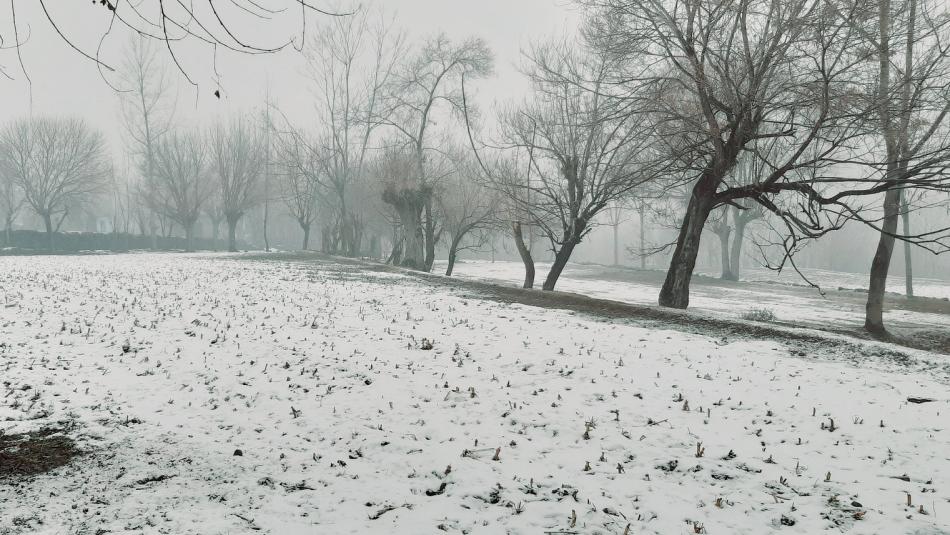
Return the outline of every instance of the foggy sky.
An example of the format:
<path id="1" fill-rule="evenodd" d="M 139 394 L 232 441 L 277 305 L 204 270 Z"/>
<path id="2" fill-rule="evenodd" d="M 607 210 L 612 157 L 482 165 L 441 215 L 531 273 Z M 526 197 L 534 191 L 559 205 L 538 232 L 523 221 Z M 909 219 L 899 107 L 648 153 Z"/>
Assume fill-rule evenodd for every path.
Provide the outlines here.
<path id="1" fill-rule="evenodd" d="M 80 116 L 105 133 L 118 165 L 122 166 L 122 131 L 117 96 L 105 79 L 122 88 L 118 74 L 100 72 L 95 63 L 81 56 L 57 35 L 35 1 L 16 1 L 19 34 L 29 38 L 19 51 L 32 84 L 27 83 L 14 49 L 0 50 L 0 68 L 15 80 L 0 76 L 0 124 L 28 114 Z M 475 35 L 485 39 L 496 55 L 495 76 L 474 86 L 480 106 L 490 107 L 492 102 L 523 98 L 528 85 L 517 69 L 523 49 L 535 40 L 574 32 L 580 15 L 568 0 L 370 0 L 363 5 L 382 7 L 396 19 L 396 25 L 408 31 L 411 44 L 443 31 L 456 41 Z M 209 124 L 217 115 L 239 113 L 260 106 L 267 88 L 281 110 L 300 120 L 313 115 L 313 99 L 303 72 L 303 57 L 290 47 L 276 54 L 251 56 L 221 51 L 216 61 L 222 99 L 212 96 L 216 86 L 210 48 L 194 46 L 181 55 L 194 62 L 185 69 L 200 85 L 196 91 L 173 66 L 168 70 L 179 82 L 176 122 L 186 124 Z M 108 21 L 100 7 L 88 2 L 47 2 L 61 30 L 83 50 L 94 54 Z M 101 59 L 117 69 L 131 32 L 119 28 L 102 44 Z M 289 37 L 295 29 L 262 21 L 254 31 L 264 27 L 274 35 L 249 34 L 265 43 Z M 0 9 L 0 33 L 8 45 L 14 41 L 8 5 Z"/>

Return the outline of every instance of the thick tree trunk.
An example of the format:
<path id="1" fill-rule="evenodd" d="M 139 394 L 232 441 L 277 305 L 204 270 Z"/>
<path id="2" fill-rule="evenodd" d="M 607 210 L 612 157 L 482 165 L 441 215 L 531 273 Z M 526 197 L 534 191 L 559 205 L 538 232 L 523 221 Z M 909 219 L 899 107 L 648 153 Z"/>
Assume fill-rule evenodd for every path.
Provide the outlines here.
<path id="1" fill-rule="evenodd" d="M 886 283 L 891 259 L 896 240 L 894 236 L 897 230 L 900 207 L 900 189 L 891 189 L 886 192 L 884 204 L 884 216 L 880 238 L 871 266 L 868 296 L 866 308 L 865 330 L 875 334 L 882 334 L 886 332 L 883 322 L 883 307 L 886 288 Z"/>
<path id="2" fill-rule="evenodd" d="M 47 235 L 47 245 L 49 253 L 54 251 L 54 229 L 51 214 L 47 213 L 42 215 Z"/>
<path id="3" fill-rule="evenodd" d="M 236 231 L 236 227 L 240 218 L 240 214 L 236 216 L 227 216 L 228 234 L 228 252 L 237 252 Z"/>
<path id="4" fill-rule="evenodd" d="M 726 227 L 717 233 L 720 241 L 721 265 L 721 279 L 724 280 L 737 280 L 736 279 L 731 266 L 731 252 L 729 247 L 731 231 L 731 227 Z"/>
<path id="5" fill-rule="evenodd" d="M 739 280 L 741 273 L 741 255 L 745 231 L 747 224 L 747 220 L 741 216 L 737 216 L 734 220 L 735 230 L 732 243 L 730 257 L 730 266 L 733 277 L 731 280 Z"/>
<path id="6" fill-rule="evenodd" d="M 695 186 L 685 213 L 671 261 L 658 301 L 660 306 L 684 309 L 688 307 L 690 282 L 700 248 L 702 232 L 714 202 L 713 198 L 718 180 L 711 174 L 705 174 Z"/>
<path id="7" fill-rule="evenodd" d="M 421 212 L 412 206 L 398 208 L 403 236 L 403 245 L 402 258 L 399 264 L 410 269 L 423 270 L 425 267 L 425 257 L 423 239 L 423 227 L 421 219 Z"/>
<path id="8" fill-rule="evenodd" d="M 554 290 L 557 281 L 568 261 L 573 251 L 577 244 L 577 240 L 573 239 L 568 239 L 556 253 L 554 261 L 546 278 L 542 286 L 542 290 L 546 291 L 550 291 Z"/>
<path id="9" fill-rule="evenodd" d="M 905 265 L 905 293 L 908 298 L 914 298 L 913 282 L 912 244 L 909 241 L 903 240 L 904 257 Z M 906 200 L 903 189 L 902 191 L 901 202 L 902 235 L 906 236 L 910 236 L 910 218 L 909 205 Z"/>
<path id="10" fill-rule="evenodd" d="M 525 278 L 523 284 L 523 288 L 529 289 L 533 287 L 535 276 L 535 265 L 529 248 L 525 243 L 523 236 L 522 227 L 520 222 L 514 222 L 512 225 L 513 235 L 517 249 L 525 268 Z"/>

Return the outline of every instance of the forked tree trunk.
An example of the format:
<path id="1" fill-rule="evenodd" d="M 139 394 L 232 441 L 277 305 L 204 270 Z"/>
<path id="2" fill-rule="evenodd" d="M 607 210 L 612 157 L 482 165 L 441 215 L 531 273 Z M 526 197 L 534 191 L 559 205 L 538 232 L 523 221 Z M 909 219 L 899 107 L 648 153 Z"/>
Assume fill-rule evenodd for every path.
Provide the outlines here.
<path id="1" fill-rule="evenodd" d="M 886 332 L 883 322 L 883 307 L 886 288 L 886 281 L 895 243 L 894 235 L 897 230 L 900 207 L 900 189 L 890 189 L 885 193 L 884 210 L 884 216 L 880 238 L 871 266 L 866 312 L 865 329 L 874 334 L 882 334 Z"/>
<path id="2" fill-rule="evenodd" d="M 658 301 L 660 306 L 684 309 L 688 307 L 690 283 L 698 254 L 703 230 L 714 202 L 713 197 L 717 181 L 712 174 L 705 174 L 695 186 L 685 213 L 671 261 Z"/>
<path id="3" fill-rule="evenodd" d="M 533 288 L 535 276 L 535 265 L 529 247 L 525 244 L 523 236 L 522 227 L 520 222 L 514 222 L 512 225 L 513 234 L 517 250 L 525 267 L 525 278 L 522 287 L 528 289 Z"/>
<path id="4" fill-rule="evenodd" d="M 904 257 L 905 265 L 905 293 L 908 298 L 914 298 L 913 279 L 912 246 L 909 241 L 903 240 Z M 902 230 L 903 236 L 910 236 L 910 220 L 909 205 L 906 200 L 903 190 L 902 189 L 901 208 Z"/>

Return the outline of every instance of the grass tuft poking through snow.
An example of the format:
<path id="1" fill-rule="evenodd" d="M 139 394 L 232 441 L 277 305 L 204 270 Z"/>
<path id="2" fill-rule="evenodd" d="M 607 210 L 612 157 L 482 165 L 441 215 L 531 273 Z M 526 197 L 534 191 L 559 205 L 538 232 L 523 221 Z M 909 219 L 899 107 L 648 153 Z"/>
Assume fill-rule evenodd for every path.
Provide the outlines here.
<path id="1" fill-rule="evenodd" d="M 498 533 L 671 534 L 856 533 L 950 534 L 950 439 L 946 383 L 921 371 L 802 351 L 775 341 L 714 337 L 499 302 L 406 276 L 320 261 L 288 263 L 213 256 L 136 254 L 99 257 L 0 257 L 0 280 L 5 306 L 0 312 L 0 433 L 19 438 L 57 426 L 83 455 L 39 473 L 0 480 L 0 534 L 29 533 Z"/>

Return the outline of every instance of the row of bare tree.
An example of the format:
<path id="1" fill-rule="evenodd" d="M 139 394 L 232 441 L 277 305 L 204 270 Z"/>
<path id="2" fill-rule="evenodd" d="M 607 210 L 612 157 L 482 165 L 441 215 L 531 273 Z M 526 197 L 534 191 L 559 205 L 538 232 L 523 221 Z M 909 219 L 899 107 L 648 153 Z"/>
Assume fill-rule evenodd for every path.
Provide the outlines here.
<path id="1" fill-rule="evenodd" d="M 676 239 L 656 247 L 673 255 L 658 299 L 661 306 L 686 308 L 703 232 L 719 236 L 724 278 L 733 278 L 748 223 L 762 218 L 771 230 L 756 243 L 767 265 L 797 269 L 793 256 L 807 244 L 851 223 L 866 224 L 881 235 L 871 265 L 865 328 L 883 334 L 883 301 L 888 270 L 897 240 L 941 254 L 950 247 L 950 224 L 911 230 L 914 211 L 948 201 L 950 150 L 950 14 L 939 0 L 575 0 L 586 17 L 579 36 L 537 44 L 526 51 L 524 71 L 534 89 L 528 97 L 487 115 L 474 107 L 466 89 L 493 73 L 493 55 L 481 39 L 454 40 L 440 34 L 414 45 L 388 20 L 365 8 L 321 19 L 302 47 L 318 112 L 312 119 L 289 118 L 268 100 L 259 120 L 232 120 L 201 134 L 175 126 L 172 84 L 144 36 L 130 46 L 121 98 L 135 173 L 135 203 L 142 232 L 174 222 L 190 237 L 202 212 L 214 222 L 227 221 L 233 250 L 236 224 L 250 208 L 263 203 L 265 227 L 270 200 L 279 199 L 302 229 L 307 249 L 312 225 L 319 224 L 324 251 L 354 256 L 366 253 L 367 228 L 377 246 L 383 226 L 392 230 L 388 260 L 413 269 L 432 270 L 438 246 L 448 248 L 449 274 L 459 250 L 484 243 L 487 232 L 509 233 L 525 265 L 525 287 L 534 285 L 535 267 L 527 232 L 546 240 L 554 261 L 541 287 L 551 291 L 579 243 L 619 204 L 675 219 Z M 90 193 L 91 178 L 110 175 L 100 137 L 77 122 L 25 120 L 8 127 L 3 140 L 4 191 L 19 192 L 52 232 L 68 212 L 71 200 Z"/>

